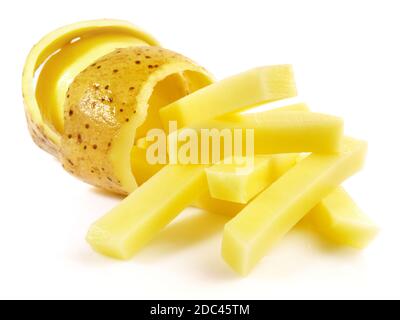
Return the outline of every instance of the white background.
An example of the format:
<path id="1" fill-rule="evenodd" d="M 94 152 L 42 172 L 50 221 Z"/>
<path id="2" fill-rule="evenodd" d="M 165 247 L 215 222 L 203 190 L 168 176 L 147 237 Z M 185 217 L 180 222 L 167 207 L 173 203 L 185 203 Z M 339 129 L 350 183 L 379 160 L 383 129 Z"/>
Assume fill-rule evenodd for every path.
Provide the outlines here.
<path id="1" fill-rule="evenodd" d="M 248 299 L 287 298 L 400 298 L 400 212 L 399 208 L 400 122 L 400 9 L 398 1 L 204 1 L 117 1 L 37 1 L 10 1 L 1 11 L 0 89 L 2 108 L 1 136 L 0 265 L 0 298 L 170 298 Z M 92 252 L 84 240 L 88 226 L 120 201 L 82 183 L 65 173 L 57 162 L 34 145 L 27 132 L 23 110 L 20 83 L 24 60 L 31 47 L 46 33 L 60 26 L 81 20 L 105 18 L 127 19 L 156 36 L 166 47 L 189 56 L 213 72 L 219 79 L 255 66 L 279 63 L 290 63 L 294 65 L 300 94 L 313 110 L 344 116 L 348 134 L 368 140 L 370 147 L 368 162 L 364 171 L 345 184 L 359 204 L 381 227 L 381 234 L 368 249 L 361 253 L 346 249 L 333 248 L 320 241 L 316 235 L 299 228 L 289 234 L 281 244 L 246 278 L 239 278 L 228 268 L 220 257 L 221 232 L 227 218 L 189 210 L 157 237 L 153 242 L 130 262 L 120 262 L 107 259 Z"/>

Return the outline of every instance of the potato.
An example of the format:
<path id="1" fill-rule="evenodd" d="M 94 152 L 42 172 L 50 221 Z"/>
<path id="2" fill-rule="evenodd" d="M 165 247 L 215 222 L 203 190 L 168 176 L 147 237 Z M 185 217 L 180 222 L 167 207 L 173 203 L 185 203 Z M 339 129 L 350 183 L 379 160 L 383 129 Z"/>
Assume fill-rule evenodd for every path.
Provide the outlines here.
<path id="1" fill-rule="evenodd" d="M 79 23 L 64 27 L 45 36 L 31 51 L 26 62 L 23 75 L 23 91 L 26 115 L 30 132 L 37 145 L 58 158 L 69 172 L 89 183 L 120 194 L 127 194 L 137 186 L 131 171 L 129 156 L 136 136 L 144 136 L 149 129 L 162 127 L 158 114 L 160 108 L 212 82 L 212 78 L 208 72 L 183 56 L 158 47 L 158 43 L 154 38 L 127 22 L 115 20 L 99 20 Z M 71 93 L 66 92 L 72 83 Z M 38 76 L 37 86 L 33 79 Z M 138 50 L 131 49 L 140 46 Z M 36 74 L 41 67 L 40 74 Z"/>
<path id="2" fill-rule="evenodd" d="M 136 188 L 137 184 L 131 170 L 130 154 L 133 147 L 137 131 L 141 132 L 141 126 L 154 127 L 161 127 L 161 119 L 157 120 L 159 108 L 193 91 L 212 83 L 212 78 L 205 70 L 186 58 L 171 51 L 157 47 L 146 46 L 120 49 L 100 59 L 77 76 L 68 91 L 65 107 L 65 122 L 61 145 L 61 159 L 65 168 L 74 175 L 91 184 L 121 194 L 128 194 Z M 179 86 L 179 78 L 175 75 L 183 73 L 191 82 L 191 87 L 183 88 Z"/>
<path id="3" fill-rule="evenodd" d="M 149 45 L 158 45 L 158 42 L 150 35 L 142 31 L 128 22 L 116 20 L 96 20 L 81 22 L 63 27 L 52 32 L 47 35 L 33 47 L 27 58 L 24 68 L 22 83 L 23 95 L 28 126 L 29 130 L 34 141 L 39 147 L 57 157 L 58 155 L 61 142 L 61 135 L 55 128 L 60 125 L 52 122 L 54 114 L 60 114 L 59 110 L 62 110 L 63 102 L 54 105 L 52 98 L 47 99 L 52 103 L 50 105 L 42 102 L 42 96 L 47 96 L 62 95 L 62 93 L 46 91 L 49 88 L 41 88 L 45 91 L 36 91 L 35 79 L 37 71 L 43 66 L 43 71 L 46 72 L 46 62 L 52 55 L 73 43 L 78 44 L 81 40 L 96 34 L 100 36 L 103 34 L 113 35 L 118 37 L 122 35 L 145 42 Z M 63 77 L 64 81 L 71 82 L 76 73 L 69 70 L 65 70 L 57 75 L 57 82 Z M 58 68 L 62 69 L 66 61 L 57 60 Z M 56 85 L 54 77 L 49 83 L 49 86 Z M 112 52 L 116 47 L 110 49 L 105 53 Z M 82 48 L 78 45 L 78 49 Z"/>

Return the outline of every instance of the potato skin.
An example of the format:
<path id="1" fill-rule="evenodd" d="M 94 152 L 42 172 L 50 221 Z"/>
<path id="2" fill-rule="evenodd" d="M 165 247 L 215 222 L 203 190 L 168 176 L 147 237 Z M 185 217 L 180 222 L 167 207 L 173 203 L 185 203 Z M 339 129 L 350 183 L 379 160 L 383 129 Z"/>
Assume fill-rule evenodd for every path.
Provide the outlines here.
<path id="1" fill-rule="evenodd" d="M 136 183 L 121 181 L 129 175 L 134 180 L 130 166 L 122 170 L 125 174 L 121 175 L 121 166 L 126 166 L 126 161 L 120 160 L 115 154 L 121 143 L 122 135 L 126 135 L 127 127 L 132 140 L 131 149 L 134 143 L 135 130 L 144 122 L 147 114 L 148 101 L 142 91 L 150 91 L 157 83 L 155 74 L 173 74 L 186 69 L 200 73 L 211 83 L 211 78 L 206 71 L 187 58 L 168 50 L 158 47 L 145 46 L 119 49 L 105 56 L 94 63 L 75 78 L 68 91 L 65 106 L 65 127 L 61 145 L 61 160 L 64 168 L 75 176 L 88 183 L 119 194 L 128 194 L 136 187 Z M 131 150 L 126 150 L 128 158 Z"/>

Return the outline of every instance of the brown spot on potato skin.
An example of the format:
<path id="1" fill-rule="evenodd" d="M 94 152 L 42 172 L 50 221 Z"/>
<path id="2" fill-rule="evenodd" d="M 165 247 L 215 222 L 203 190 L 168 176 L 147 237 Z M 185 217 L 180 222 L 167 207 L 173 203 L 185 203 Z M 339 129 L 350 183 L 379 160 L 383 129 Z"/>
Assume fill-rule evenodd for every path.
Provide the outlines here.
<path id="1" fill-rule="evenodd" d="M 94 150 L 97 150 L 98 146 L 96 144 L 92 146 Z"/>
<path id="2" fill-rule="evenodd" d="M 72 109 L 70 110 L 69 111 L 69 115 L 70 117 L 73 116 L 74 112 Z"/>

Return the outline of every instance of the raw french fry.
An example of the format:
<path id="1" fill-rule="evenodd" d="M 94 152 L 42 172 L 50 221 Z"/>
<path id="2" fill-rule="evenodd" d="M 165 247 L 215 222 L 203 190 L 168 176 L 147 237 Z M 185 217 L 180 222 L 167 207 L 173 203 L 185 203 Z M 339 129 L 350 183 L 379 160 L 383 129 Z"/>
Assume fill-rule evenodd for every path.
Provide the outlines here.
<path id="1" fill-rule="evenodd" d="M 185 128 L 169 134 L 168 139 L 169 146 L 168 151 L 173 154 L 177 154 L 181 147 L 188 143 L 187 137 L 195 137 L 197 141 L 208 141 L 209 157 L 203 158 L 205 152 L 199 148 L 198 155 L 195 160 L 203 164 L 216 163 L 224 159 L 227 154 L 223 152 L 227 146 L 231 150 L 235 150 L 233 143 L 233 138 L 242 142 L 239 154 L 231 152 L 228 156 L 246 155 L 248 149 L 253 150 L 252 145 L 249 149 L 248 141 L 254 142 L 254 153 L 258 155 L 267 154 L 296 153 L 303 152 L 326 153 L 337 153 L 341 149 L 343 137 L 343 119 L 333 116 L 309 112 L 286 111 L 288 112 L 267 112 L 226 116 L 220 119 L 210 120 L 206 123 L 195 128 Z M 216 139 L 221 141 L 219 155 L 215 156 L 216 149 L 213 148 L 213 139 L 208 138 L 210 134 L 214 134 Z M 177 163 L 180 163 L 180 159 L 175 157 Z M 178 146 L 173 148 L 170 146 Z"/>
<path id="2" fill-rule="evenodd" d="M 356 248 L 357 249 L 364 249 L 376 235 L 378 231 L 377 226 L 365 215 L 342 187 L 338 187 L 308 213 L 305 219 L 311 223 L 316 231 L 322 236 L 331 242 Z M 195 202 L 195 206 L 199 207 L 211 212 L 234 216 L 244 209 L 245 205 L 240 203 L 237 199 L 241 199 L 247 194 L 239 180 L 245 179 L 250 175 L 256 174 L 256 167 L 251 168 L 247 167 L 246 175 L 231 176 L 236 174 L 231 165 L 221 164 L 206 169 L 209 187 L 210 192 L 205 193 Z M 274 181 L 293 166 L 296 160 L 294 154 L 290 155 L 282 154 L 284 155 L 274 155 L 275 158 L 279 157 L 281 161 L 271 161 L 271 156 L 265 157 L 269 172 L 268 181 Z M 238 171 L 244 168 L 240 165 L 236 165 Z M 210 182 L 210 172 L 214 179 Z M 261 177 L 261 181 L 266 182 L 265 178 Z"/>
<path id="3" fill-rule="evenodd" d="M 164 227 L 169 223 L 184 209 L 192 203 L 206 190 L 207 184 L 204 166 L 170 166 L 164 168 L 131 194 L 116 207 L 91 226 L 87 236 L 87 240 L 94 250 L 104 255 L 120 259 L 129 259 L 146 244 Z"/>
<path id="4" fill-rule="evenodd" d="M 212 197 L 217 199 L 246 204 L 254 197 L 272 183 L 271 170 L 270 171 L 271 162 L 269 158 L 265 157 L 242 157 L 233 159 L 234 158 L 227 159 L 211 167 L 206 169 L 209 190 Z M 231 162 L 229 165 L 226 161 Z"/>
<path id="5" fill-rule="evenodd" d="M 263 256 L 315 206 L 347 178 L 360 170 L 363 164 L 367 147 L 365 142 L 346 138 L 343 152 L 336 154 L 313 154 L 302 161 L 284 175 L 256 198 L 225 226 L 222 247 L 222 255 L 226 262 L 237 272 L 242 275 L 247 275 Z"/>
<path id="6" fill-rule="evenodd" d="M 170 121 L 176 121 L 178 125 L 178 129 L 195 125 L 228 113 L 241 111 L 265 103 L 295 96 L 297 93 L 293 76 L 292 66 L 287 65 L 277 65 L 253 69 L 226 79 L 208 86 L 195 93 L 174 102 L 160 110 L 160 115 L 166 130 L 168 130 Z"/>
<path id="7" fill-rule="evenodd" d="M 229 201 L 224 200 L 216 199 L 212 197 L 209 191 L 202 193 L 199 199 L 195 200 L 194 206 L 215 213 L 224 214 L 230 216 L 234 216 L 242 210 L 245 206 L 244 204 L 236 203 Z M 279 154 L 275 155 L 258 156 L 256 157 L 262 157 L 268 159 L 269 163 L 269 178 L 273 179 L 273 182 L 295 165 L 297 160 L 298 156 L 297 154 Z"/>
<path id="8" fill-rule="evenodd" d="M 378 231 L 377 227 L 360 209 L 344 189 L 340 186 L 328 196 L 321 201 L 308 215 L 306 219 L 311 221 L 318 233 L 325 237 L 329 240 L 336 243 L 353 247 L 357 249 L 364 249 L 376 235 Z"/>
<path id="9" fill-rule="evenodd" d="M 231 130 L 233 135 L 233 129 L 254 129 L 254 148 L 256 154 L 295 153 L 301 152 L 332 153 L 339 152 L 341 147 L 343 134 L 343 119 L 334 116 L 309 112 L 294 112 L 268 112 L 227 116 L 222 119 L 212 120 L 197 128 L 199 131 L 206 128 L 208 129 Z M 244 136 L 241 141 L 246 141 Z M 245 134 L 245 130 L 243 130 L 243 135 Z"/>
<path id="10" fill-rule="evenodd" d="M 212 198 L 238 203 L 246 204 L 259 193 L 265 189 L 270 185 L 281 175 L 291 167 L 295 165 L 297 156 L 296 154 L 280 154 L 276 155 L 260 155 L 253 158 L 240 157 L 235 159 L 227 159 L 211 167 L 206 169 L 209 191 Z"/>
<path id="11" fill-rule="evenodd" d="M 204 125 L 204 128 L 210 128 L 214 125 L 215 127 L 221 129 L 225 123 L 230 123 L 227 128 L 231 126 L 234 128 L 238 128 L 238 123 L 242 122 L 245 123 L 249 123 L 255 120 L 256 117 L 262 119 L 264 117 L 274 113 L 285 112 L 305 112 L 310 111 L 308 107 L 305 103 L 296 103 L 294 104 L 288 105 L 271 109 L 265 111 L 257 112 L 250 112 L 252 111 L 241 113 L 243 112 L 222 116 L 216 120 L 209 120 L 206 125 Z M 142 137 L 137 139 L 136 146 L 142 148 L 146 148 L 151 144 L 146 139 L 146 137 Z M 175 138 L 173 131 L 169 131 L 170 134 L 171 132 L 170 139 Z M 203 127 L 202 125 L 195 126 L 195 128 L 199 130 Z M 158 126 L 152 126 L 157 128 Z"/>

